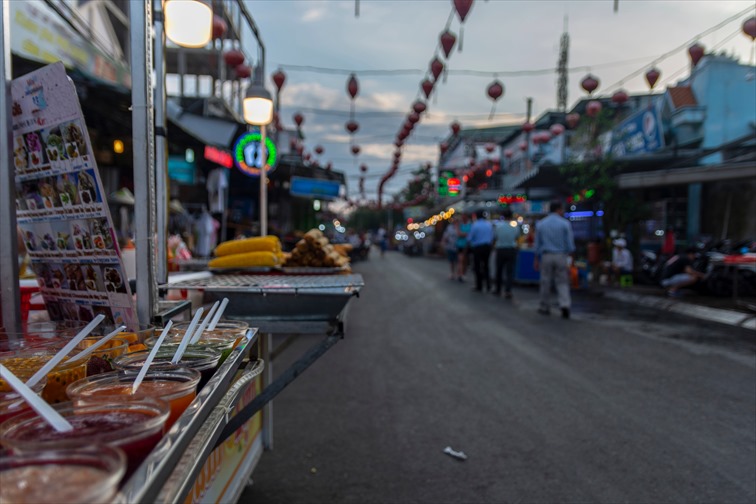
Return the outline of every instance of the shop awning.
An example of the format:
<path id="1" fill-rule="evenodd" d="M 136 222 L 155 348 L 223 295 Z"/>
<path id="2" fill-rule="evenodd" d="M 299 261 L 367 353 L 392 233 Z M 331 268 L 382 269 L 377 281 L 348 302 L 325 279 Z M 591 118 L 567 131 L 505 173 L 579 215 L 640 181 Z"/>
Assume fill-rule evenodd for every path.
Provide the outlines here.
<path id="1" fill-rule="evenodd" d="M 647 172 L 625 173 L 618 176 L 617 181 L 620 189 L 630 189 L 687 184 L 693 183 L 756 178 L 756 163 L 752 161 L 747 163 L 738 163 L 680 168 L 674 168 Z"/>
<path id="2" fill-rule="evenodd" d="M 237 122 L 213 117 L 208 117 L 191 113 L 183 109 L 179 104 L 172 100 L 168 100 L 166 107 L 166 115 L 169 121 L 204 144 L 207 145 L 228 149 L 232 148 L 233 143 L 238 135 L 242 125 Z"/>

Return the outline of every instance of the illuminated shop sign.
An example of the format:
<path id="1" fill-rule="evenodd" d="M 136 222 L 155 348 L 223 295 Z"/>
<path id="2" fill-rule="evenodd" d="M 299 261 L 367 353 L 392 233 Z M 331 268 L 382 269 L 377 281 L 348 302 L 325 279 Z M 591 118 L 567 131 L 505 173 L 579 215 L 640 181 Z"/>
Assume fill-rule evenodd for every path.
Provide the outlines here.
<path id="1" fill-rule="evenodd" d="M 259 176 L 261 171 L 262 163 L 262 155 L 260 145 L 261 136 L 259 132 L 249 132 L 240 136 L 237 140 L 234 147 L 233 152 L 234 161 L 237 167 L 244 173 L 250 176 Z M 274 169 L 277 161 L 277 149 L 270 137 L 266 137 L 267 161 L 265 170 L 269 173 Z"/>
<path id="2" fill-rule="evenodd" d="M 204 153 L 204 158 L 209 161 L 226 168 L 232 168 L 234 164 L 233 157 L 230 152 L 210 146 L 205 146 Z"/>
<path id="3" fill-rule="evenodd" d="M 498 198 L 498 203 L 501 205 L 509 205 L 515 203 L 521 203 L 527 201 L 526 195 L 522 194 L 507 194 L 505 195 L 500 195 Z"/>

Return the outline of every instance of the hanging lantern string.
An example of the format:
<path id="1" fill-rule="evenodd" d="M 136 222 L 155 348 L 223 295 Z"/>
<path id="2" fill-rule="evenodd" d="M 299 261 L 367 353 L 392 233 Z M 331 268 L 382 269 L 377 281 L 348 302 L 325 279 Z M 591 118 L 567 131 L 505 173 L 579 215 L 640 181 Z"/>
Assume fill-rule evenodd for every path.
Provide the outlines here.
<path id="1" fill-rule="evenodd" d="M 737 20 L 747 14 L 751 13 L 753 7 L 751 6 L 730 17 L 704 31 L 699 33 L 684 43 L 665 53 L 653 60 L 648 64 L 624 77 L 616 83 L 604 88 L 605 92 L 618 88 L 623 83 L 628 80 L 642 74 L 647 71 L 649 67 L 653 67 L 662 61 L 681 51 L 686 51 L 691 44 L 696 42 L 701 38 L 720 29 L 725 26 Z"/>

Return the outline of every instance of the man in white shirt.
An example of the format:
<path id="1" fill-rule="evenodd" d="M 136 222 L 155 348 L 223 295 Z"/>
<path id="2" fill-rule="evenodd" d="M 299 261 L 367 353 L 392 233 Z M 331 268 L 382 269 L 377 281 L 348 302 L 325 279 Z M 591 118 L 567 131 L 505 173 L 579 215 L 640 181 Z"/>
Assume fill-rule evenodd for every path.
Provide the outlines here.
<path id="1" fill-rule="evenodd" d="M 614 239 L 614 247 L 612 253 L 612 260 L 609 266 L 608 274 L 610 285 L 617 279 L 624 275 L 633 273 L 633 258 L 631 253 L 626 247 L 627 245 L 626 240 L 622 238 Z"/>

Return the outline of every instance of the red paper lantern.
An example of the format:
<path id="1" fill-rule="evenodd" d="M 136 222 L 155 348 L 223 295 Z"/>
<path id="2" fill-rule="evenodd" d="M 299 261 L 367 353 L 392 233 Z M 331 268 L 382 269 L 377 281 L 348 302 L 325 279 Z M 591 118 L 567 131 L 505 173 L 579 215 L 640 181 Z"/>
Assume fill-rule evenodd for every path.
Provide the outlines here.
<path id="1" fill-rule="evenodd" d="M 412 107 L 414 111 L 418 114 L 420 114 L 425 111 L 427 107 L 425 103 L 419 100 L 418 100 L 413 103 Z"/>
<path id="2" fill-rule="evenodd" d="M 404 141 L 402 140 L 397 139 L 394 144 L 397 148 L 401 148 L 404 144 Z"/>
<path id="3" fill-rule="evenodd" d="M 504 94 L 504 89 L 503 85 L 500 81 L 496 80 L 488 86 L 487 91 L 488 96 L 495 102 Z"/>
<path id="4" fill-rule="evenodd" d="M 572 129 L 574 129 L 578 124 L 580 119 L 580 115 L 576 113 L 572 113 L 567 115 L 565 119 L 566 119 L 567 125 Z"/>
<path id="5" fill-rule="evenodd" d="M 510 149 L 506 149 L 504 152 L 504 154 L 507 159 L 511 159 L 511 158 L 513 155 L 513 151 Z"/>
<path id="6" fill-rule="evenodd" d="M 362 164 L 360 167 L 360 171 L 363 173 L 367 172 L 368 168 L 368 167 L 366 164 Z"/>
<path id="7" fill-rule="evenodd" d="M 550 127 L 550 131 L 553 136 L 556 137 L 560 136 L 565 130 L 565 127 L 561 124 L 554 124 Z"/>
<path id="8" fill-rule="evenodd" d="M 252 72 L 252 70 L 249 66 L 242 64 L 238 65 L 235 69 L 236 76 L 241 79 L 245 79 L 250 77 Z"/>
<path id="9" fill-rule="evenodd" d="M 215 41 L 215 39 L 221 39 L 225 33 L 227 29 L 227 24 L 224 19 L 219 16 L 214 15 L 212 25 L 212 37 Z"/>
<path id="10" fill-rule="evenodd" d="M 756 40 L 756 17 L 752 17 L 744 22 L 742 28 L 743 32 L 753 40 Z"/>
<path id="11" fill-rule="evenodd" d="M 495 144 L 491 143 L 487 143 L 484 148 L 485 148 L 486 152 L 491 153 L 493 152 L 495 148 Z"/>
<path id="12" fill-rule="evenodd" d="M 280 92 L 286 80 L 286 76 L 284 72 L 280 69 L 273 73 L 272 78 L 275 85 L 278 91 Z"/>
<path id="13" fill-rule="evenodd" d="M 441 45 L 446 58 L 448 58 L 456 42 L 456 36 L 450 31 L 447 30 L 441 34 L 440 39 Z"/>
<path id="14" fill-rule="evenodd" d="M 346 87 L 348 93 L 353 100 L 357 95 L 359 90 L 358 82 L 355 74 L 351 74 L 348 80 L 347 85 L 347 89 Z"/>
<path id="15" fill-rule="evenodd" d="M 346 130 L 351 134 L 355 133 L 359 128 L 359 124 L 356 121 L 350 120 L 345 125 Z"/>
<path id="16" fill-rule="evenodd" d="M 542 144 L 542 138 L 540 133 L 537 132 L 532 135 L 531 140 L 534 145 L 539 145 L 541 142 Z"/>
<path id="17" fill-rule="evenodd" d="M 303 159 L 306 161 L 310 161 L 311 157 L 311 155 L 310 153 L 306 153 L 303 155 Z"/>
<path id="18" fill-rule="evenodd" d="M 615 103 L 619 105 L 623 105 L 625 103 L 629 100 L 629 96 L 628 95 L 625 91 L 621 90 L 619 90 L 613 94 L 611 99 L 613 103 Z"/>
<path id="19" fill-rule="evenodd" d="M 545 143 L 543 144 L 550 142 L 552 138 L 550 133 L 548 132 L 543 132 L 539 134 L 541 143 Z"/>
<path id="20" fill-rule="evenodd" d="M 232 49 L 224 53 L 224 60 L 228 66 L 234 67 L 238 66 L 245 62 L 245 57 L 243 53 L 239 50 L 235 49 Z"/>
<path id="21" fill-rule="evenodd" d="M 356 145 L 352 145 L 351 150 L 352 154 L 356 156 L 357 155 L 360 153 L 360 147 Z"/>
<path id="22" fill-rule="evenodd" d="M 473 2 L 473 0 L 454 0 L 454 6 L 460 19 L 460 22 L 464 22 L 466 17 L 471 9 Z"/>
<path id="23" fill-rule="evenodd" d="M 316 146 L 314 150 L 316 154 L 320 155 L 323 154 L 324 150 L 325 149 L 321 146 L 319 145 L 317 146 Z"/>
<path id="24" fill-rule="evenodd" d="M 302 123 L 303 123 L 304 119 L 303 115 L 300 113 L 296 113 L 295 115 L 294 113 L 293 119 L 298 128 L 301 127 Z"/>
<path id="25" fill-rule="evenodd" d="M 442 154 L 443 154 L 447 151 L 449 147 L 447 143 L 445 142 L 443 142 L 439 144 L 439 148 Z"/>
<path id="26" fill-rule="evenodd" d="M 421 86 L 426 97 L 426 99 L 429 98 L 434 86 L 434 83 L 428 79 L 426 79 L 421 82 Z"/>
<path id="27" fill-rule="evenodd" d="M 327 171 L 331 171 L 332 169 L 332 162 L 329 161 L 326 165 L 325 168 Z"/>
<path id="28" fill-rule="evenodd" d="M 300 144 L 299 143 L 296 147 L 296 150 L 299 155 L 302 155 L 304 151 L 304 146 Z"/>
<path id="29" fill-rule="evenodd" d="M 598 88 L 599 84 L 599 80 L 590 74 L 581 81 L 581 86 L 589 95 Z"/>
<path id="30" fill-rule="evenodd" d="M 400 150 L 396 150 L 393 155 L 394 159 L 394 163 L 396 163 L 401 157 L 401 152 Z"/>
<path id="31" fill-rule="evenodd" d="M 602 109 L 602 105 L 600 101 L 594 100 L 588 103 L 586 107 L 586 113 L 589 117 L 594 118 L 600 113 Z"/>
<path id="32" fill-rule="evenodd" d="M 528 145 L 527 142 L 523 141 L 521 142 L 520 142 L 518 146 L 521 151 L 523 151 L 527 150 Z"/>
<path id="33" fill-rule="evenodd" d="M 657 68 L 653 68 L 646 72 L 645 77 L 649 85 L 650 89 L 653 89 L 660 76 L 660 72 Z"/>
<path id="34" fill-rule="evenodd" d="M 444 65 L 442 61 L 435 56 L 430 65 L 430 69 L 433 76 L 436 81 L 443 71 Z"/>
<path id="35" fill-rule="evenodd" d="M 413 112 L 409 114 L 407 119 L 409 123 L 413 125 L 419 121 L 420 117 L 418 113 L 417 112 Z"/>
<path id="36" fill-rule="evenodd" d="M 696 66 L 705 53 L 704 47 L 696 42 L 696 43 L 689 47 L 688 52 L 692 63 L 694 67 Z"/>
<path id="37" fill-rule="evenodd" d="M 522 128 L 524 132 L 529 133 L 533 130 L 535 126 L 531 122 L 527 122 L 523 124 Z"/>
<path id="38" fill-rule="evenodd" d="M 461 126 L 458 122 L 454 121 L 456 122 L 451 123 L 450 127 L 453 134 L 455 136 L 460 132 Z"/>

